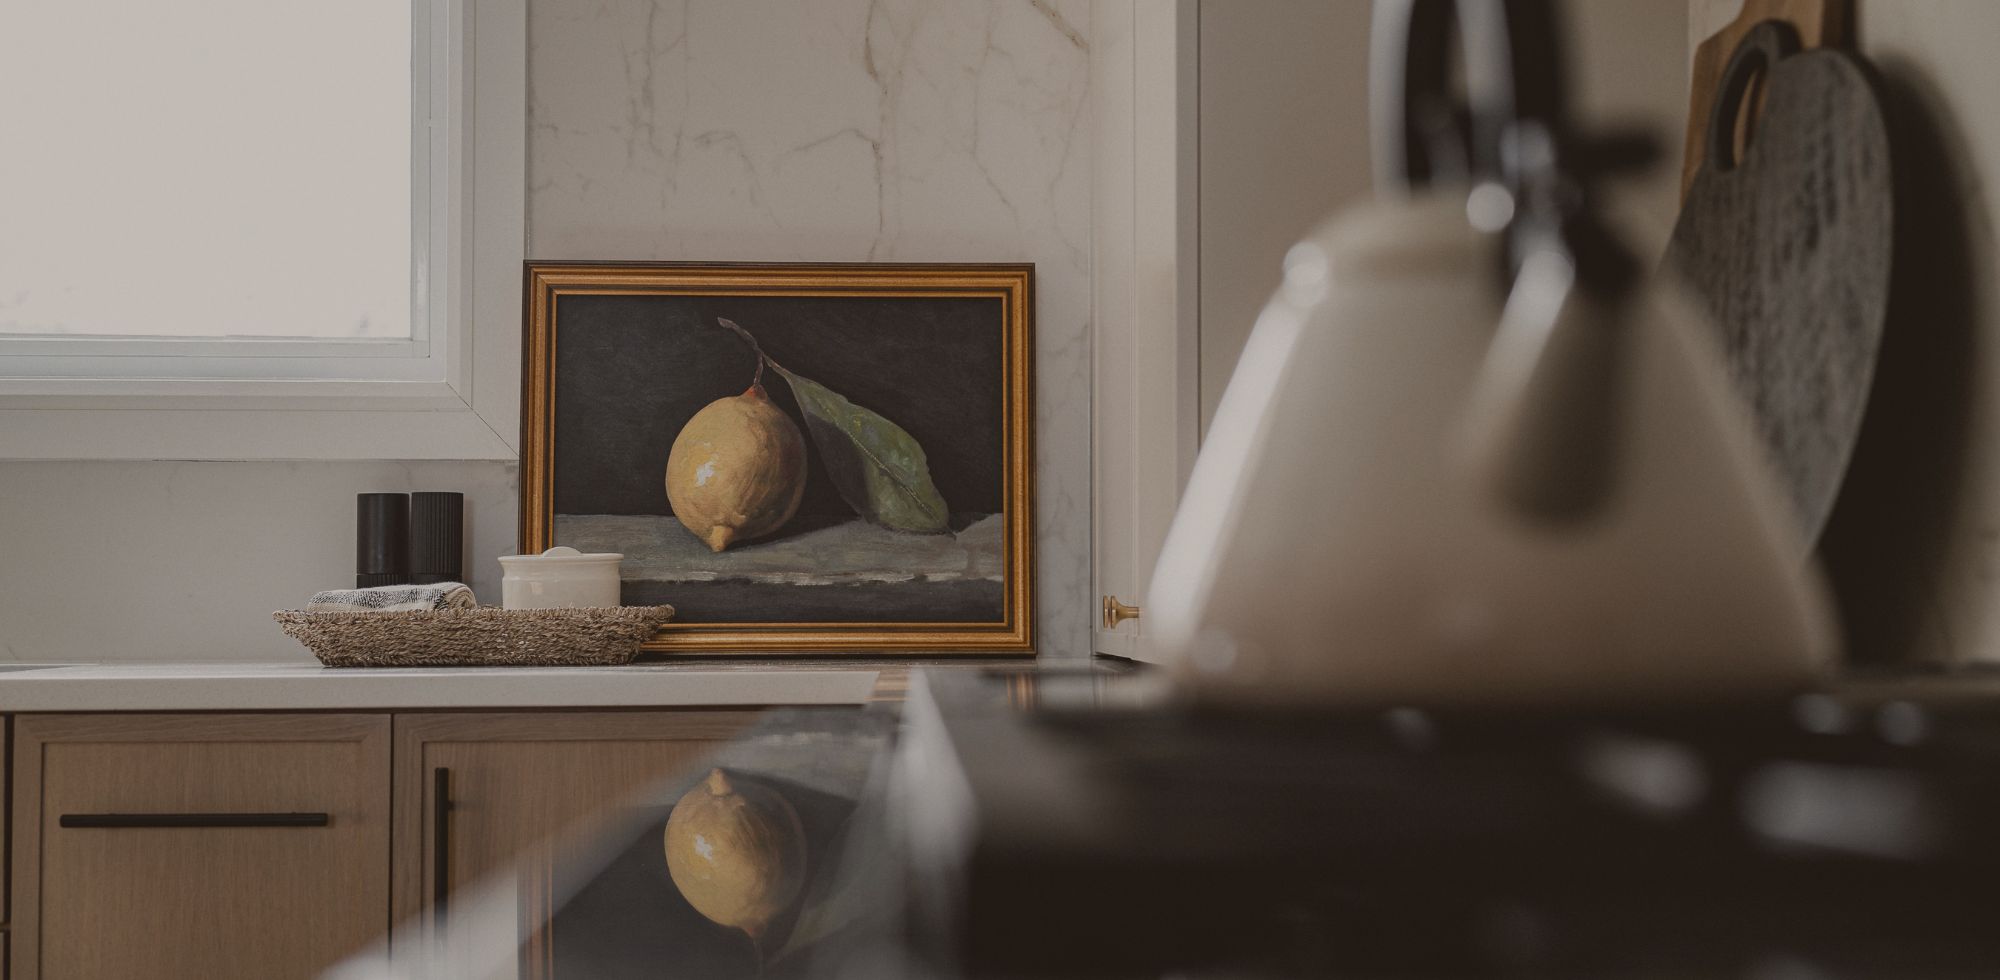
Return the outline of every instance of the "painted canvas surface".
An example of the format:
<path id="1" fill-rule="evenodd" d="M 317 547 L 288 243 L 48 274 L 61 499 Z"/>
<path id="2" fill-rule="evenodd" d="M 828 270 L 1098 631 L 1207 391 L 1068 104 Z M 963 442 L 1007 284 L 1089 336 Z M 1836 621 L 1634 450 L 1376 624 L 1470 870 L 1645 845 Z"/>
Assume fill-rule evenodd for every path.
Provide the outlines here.
<path id="1" fill-rule="evenodd" d="M 793 296 L 584 293 L 555 299 L 550 478 L 553 544 L 623 553 L 623 602 L 672 604 L 680 624 L 999 624 L 1007 619 L 1009 456 L 1008 371 L 1005 299 L 985 296 Z"/>

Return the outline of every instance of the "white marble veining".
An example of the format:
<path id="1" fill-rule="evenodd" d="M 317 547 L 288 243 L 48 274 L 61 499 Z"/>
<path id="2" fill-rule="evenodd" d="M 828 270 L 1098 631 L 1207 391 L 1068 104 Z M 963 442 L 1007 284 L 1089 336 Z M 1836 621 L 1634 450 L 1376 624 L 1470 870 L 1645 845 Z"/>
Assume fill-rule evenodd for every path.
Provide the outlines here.
<path id="1" fill-rule="evenodd" d="M 864 704 L 873 692 L 878 671 L 852 668 L 719 666 L 664 664 L 579 668 L 465 668 L 333 669 L 310 663 L 86 665 L 0 672 L 0 713 L 147 710 L 372 710 L 449 708 L 762 706 Z"/>
<path id="2" fill-rule="evenodd" d="M 1036 276 L 1038 642 L 1046 658 L 1088 656 L 1090 474 L 1088 8 L 1076 0 L 536 0 L 530 4 L 529 254 L 542 259 L 1035 262 Z"/>

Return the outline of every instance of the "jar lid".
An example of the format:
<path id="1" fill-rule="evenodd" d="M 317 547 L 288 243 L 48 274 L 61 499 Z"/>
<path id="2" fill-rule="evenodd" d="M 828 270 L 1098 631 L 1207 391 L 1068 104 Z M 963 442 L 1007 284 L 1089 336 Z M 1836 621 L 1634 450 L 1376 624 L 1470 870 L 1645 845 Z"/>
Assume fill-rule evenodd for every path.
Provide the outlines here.
<path id="1" fill-rule="evenodd" d="M 562 546 L 555 546 L 537 555 L 502 556 L 498 559 L 503 565 L 512 564 L 597 564 L 622 561 L 624 555 L 620 553 L 582 553 L 573 548 Z"/>

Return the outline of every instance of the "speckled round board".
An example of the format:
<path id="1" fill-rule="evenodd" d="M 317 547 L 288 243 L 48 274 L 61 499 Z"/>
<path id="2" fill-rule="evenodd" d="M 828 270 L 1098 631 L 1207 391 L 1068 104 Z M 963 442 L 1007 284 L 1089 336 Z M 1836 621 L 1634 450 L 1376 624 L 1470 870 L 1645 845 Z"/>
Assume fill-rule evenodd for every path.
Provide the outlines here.
<path id="1" fill-rule="evenodd" d="M 1808 544 L 1817 539 L 1830 514 L 1861 425 L 1884 323 L 1890 280 L 1893 212 L 1890 147 L 1882 112 L 1866 68 L 1848 53 L 1825 49 L 1801 52 L 1790 26 L 1767 21 L 1752 29 L 1731 57 L 1710 116 L 1706 158 L 1691 185 L 1667 252 L 1668 267 L 1680 270 L 1715 321 L 1727 362 L 1798 511 Z M 1764 107 L 1738 160 L 1730 137 L 1745 90 L 1761 81 Z"/>

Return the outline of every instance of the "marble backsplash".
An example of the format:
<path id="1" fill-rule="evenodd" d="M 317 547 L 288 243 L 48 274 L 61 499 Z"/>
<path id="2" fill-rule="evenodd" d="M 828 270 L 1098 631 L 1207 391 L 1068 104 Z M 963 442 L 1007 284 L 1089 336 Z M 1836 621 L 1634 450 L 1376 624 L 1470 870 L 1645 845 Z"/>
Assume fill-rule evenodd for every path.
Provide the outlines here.
<path id="1" fill-rule="evenodd" d="M 1035 262 L 1036 270 L 1038 644 L 1046 657 L 1084 657 L 1089 651 L 1090 483 L 1088 6 L 1079 0 L 533 0 L 530 5 L 529 255 L 536 259 Z"/>

